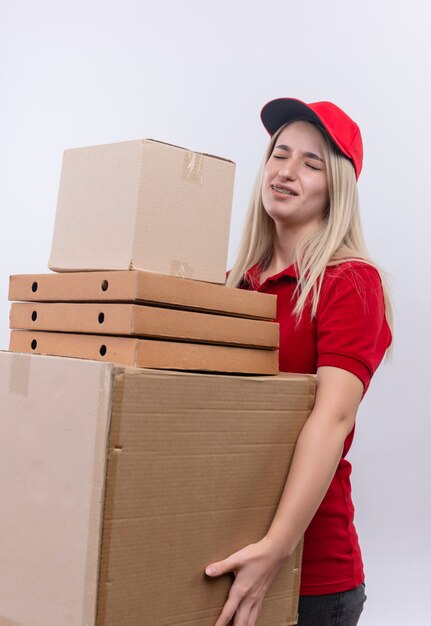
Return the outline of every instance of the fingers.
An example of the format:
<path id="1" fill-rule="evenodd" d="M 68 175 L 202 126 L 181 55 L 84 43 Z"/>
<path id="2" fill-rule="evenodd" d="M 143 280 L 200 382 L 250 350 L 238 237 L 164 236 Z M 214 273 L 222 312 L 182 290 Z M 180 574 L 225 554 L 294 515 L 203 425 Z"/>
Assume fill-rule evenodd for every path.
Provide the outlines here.
<path id="1" fill-rule="evenodd" d="M 246 626 L 247 622 L 247 618 L 250 608 L 246 607 L 248 590 L 240 588 L 238 584 L 234 583 L 231 588 L 226 602 L 220 615 L 215 625 L 216 626 L 227 626 L 232 618 L 235 616 L 234 626 L 241 623 L 242 626 Z"/>
<path id="2" fill-rule="evenodd" d="M 249 603 L 246 607 L 245 603 L 241 603 L 236 611 L 233 626 L 246 626 L 249 624 L 250 608 L 251 608 Z"/>
<path id="3" fill-rule="evenodd" d="M 221 561 L 212 563 L 206 567 L 205 572 L 208 576 L 218 576 L 227 573 L 232 572 L 236 573 L 239 563 L 236 552 L 225 559 Z"/>
<path id="4" fill-rule="evenodd" d="M 237 587 L 236 589 L 232 586 L 227 600 L 215 626 L 227 626 L 232 618 L 235 618 L 232 626 L 255 626 L 256 622 L 263 600 L 263 597 L 260 601 L 252 600 L 245 591 L 246 590 L 240 591 Z"/>
<path id="5" fill-rule="evenodd" d="M 228 600 L 227 600 L 221 613 L 215 625 L 216 626 L 227 626 L 235 614 L 238 604 L 237 600 L 235 600 L 229 596 Z"/>
<path id="6" fill-rule="evenodd" d="M 256 624 L 258 615 L 260 611 L 262 605 L 262 601 L 253 606 L 249 614 L 247 622 L 244 622 L 244 626 L 255 626 Z"/>
<path id="7" fill-rule="evenodd" d="M 233 626 L 256 626 L 257 618 L 261 608 L 263 601 L 263 599 L 253 604 L 249 603 L 246 605 L 243 601 L 239 606 L 235 614 L 235 618 Z"/>
<path id="8" fill-rule="evenodd" d="M 261 543 L 251 544 L 221 561 L 210 563 L 205 570 L 207 576 L 214 577 L 233 572 L 235 576 L 235 580 L 231 588 L 227 599 L 220 615 L 214 626 L 227 626 L 234 617 L 233 626 L 255 626 L 260 607 L 268 586 L 274 575 L 274 564 L 266 558 Z"/>
<path id="9" fill-rule="evenodd" d="M 235 603 L 233 603 L 226 611 L 225 615 L 221 614 L 218 620 L 228 620 L 226 621 L 221 621 L 216 623 L 216 626 L 226 626 L 234 616 L 233 626 L 256 626 L 257 618 L 262 605 L 262 601 L 252 605 L 242 602 L 237 606 L 236 611 L 232 612 Z"/>

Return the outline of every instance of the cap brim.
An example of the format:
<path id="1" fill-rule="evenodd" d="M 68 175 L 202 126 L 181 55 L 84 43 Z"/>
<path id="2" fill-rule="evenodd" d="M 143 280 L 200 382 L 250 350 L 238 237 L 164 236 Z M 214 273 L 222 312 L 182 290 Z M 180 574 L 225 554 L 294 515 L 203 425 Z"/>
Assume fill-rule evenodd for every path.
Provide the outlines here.
<path id="1" fill-rule="evenodd" d="M 261 119 L 264 126 L 271 136 L 282 126 L 288 122 L 295 120 L 303 120 L 311 122 L 324 126 L 321 120 L 307 104 L 299 100 L 291 98 L 279 98 L 269 102 L 261 109 Z"/>

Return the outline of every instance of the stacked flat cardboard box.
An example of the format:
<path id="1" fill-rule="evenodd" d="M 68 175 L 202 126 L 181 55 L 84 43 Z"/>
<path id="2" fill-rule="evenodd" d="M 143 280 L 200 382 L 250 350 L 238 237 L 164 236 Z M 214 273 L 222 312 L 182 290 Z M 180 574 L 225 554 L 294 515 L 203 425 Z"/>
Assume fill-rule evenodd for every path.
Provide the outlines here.
<path id="1" fill-rule="evenodd" d="M 275 316 L 275 297 L 190 280 L 136 271 L 117 271 L 43 275 L 20 275 L 11 277 L 9 299 L 31 302 L 17 302 L 11 305 L 10 326 L 14 329 L 11 333 L 10 349 L 14 351 L 70 356 L 95 359 L 142 367 L 256 374 L 276 374 L 278 370 L 278 324 L 264 320 Z M 253 314 L 257 319 L 245 319 Z"/>
<path id="2" fill-rule="evenodd" d="M 169 370 L 188 370 L 276 374 L 277 368 L 278 325 L 274 324 L 276 297 L 224 287 L 233 174 L 233 163 L 149 140 L 65 151 L 50 268 L 62 273 L 11 276 L 9 297 L 12 301 L 10 353 L 0 354 L 0 435 L 5 447 L 0 459 L 0 498 L 9 505 L 0 512 L 0 626 L 213 626 L 230 591 L 231 577 L 209 580 L 203 573 L 207 564 L 261 538 L 268 529 L 283 489 L 297 437 L 313 406 L 315 378 L 307 375 L 231 376 Z M 285 626 L 296 623 L 302 544 L 278 573 L 265 598 L 257 626 Z"/>
<path id="3" fill-rule="evenodd" d="M 256 374 L 276 374 L 278 370 L 278 326 L 275 322 L 275 297 L 230 289 L 216 283 L 224 283 L 233 182 L 234 164 L 224 159 L 196 153 L 152 140 L 145 140 L 65 151 L 50 264 L 49 268 L 73 274 L 15 276 L 11 278 L 9 299 L 31 301 L 36 304 L 13 304 L 11 308 L 11 335 L 10 350 L 97 359 L 144 367 Z M 77 270 L 118 270 L 110 273 L 99 272 L 82 273 Z"/>

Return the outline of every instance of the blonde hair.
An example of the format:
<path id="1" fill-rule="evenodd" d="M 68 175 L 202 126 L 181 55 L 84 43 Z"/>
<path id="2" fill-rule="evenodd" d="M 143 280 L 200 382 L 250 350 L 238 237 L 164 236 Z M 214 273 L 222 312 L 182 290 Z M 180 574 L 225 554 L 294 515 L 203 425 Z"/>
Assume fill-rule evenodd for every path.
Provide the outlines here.
<path id="1" fill-rule="evenodd" d="M 370 258 L 364 241 L 360 219 L 358 194 L 354 166 L 335 146 L 325 130 L 319 126 L 312 124 L 323 136 L 323 148 L 327 171 L 330 203 L 319 229 L 304 237 L 297 246 L 295 262 L 298 278 L 295 292 L 298 296 L 293 312 L 299 321 L 303 313 L 307 300 L 311 301 L 311 319 L 316 315 L 323 277 L 327 266 L 338 265 L 351 260 L 359 260 L 373 266 L 379 273 L 382 283 L 387 321 L 392 333 L 393 317 L 391 298 L 387 278 L 382 268 Z M 285 124 L 272 136 L 257 175 L 250 202 L 237 258 L 229 274 L 226 285 L 236 287 L 240 284 L 246 271 L 258 263 L 263 271 L 268 267 L 272 259 L 275 230 L 274 222 L 264 209 L 261 192 L 265 165 L 271 155 L 278 136 L 288 124 Z"/>

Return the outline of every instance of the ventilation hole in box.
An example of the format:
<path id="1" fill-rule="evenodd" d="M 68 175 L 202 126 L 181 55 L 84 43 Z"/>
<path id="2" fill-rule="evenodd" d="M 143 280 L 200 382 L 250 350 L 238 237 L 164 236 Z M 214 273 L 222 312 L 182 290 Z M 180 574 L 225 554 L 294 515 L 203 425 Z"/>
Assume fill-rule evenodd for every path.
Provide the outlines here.
<path id="1" fill-rule="evenodd" d="M 99 351 L 101 356 L 105 356 L 107 351 L 106 345 L 103 345 L 101 346 Z"/>
<path id="2" fill-rule="evenodd" d="M 32 285 L 32 292 L 36 292 L 38 288 L 38 284 L 37 282 L 33 282 Z"/>
<path id="3" fill-rule="evenodd" d="M 37 319 L 37 311 L 33 311 L 31 317 L 32 321 L 36 321 Z"/>
<path id="4" fill-rule="evenodd" d="M 103 280 L 101 284 L 101 287 L 102 291 L 107 291 L 109 286 L 109 284 L 107 280 Z"/>
<path id="5" fill-rule="evenodd" d="M 102 324 L 104 321 L 105 317 L 103 312 L 101 312 L 100 314 L 99 312 L 98 320 L 99 324 Z"/>
<path id="6" fill-rule="evenodd" d="M 31 343 L 31 346 L 32 350 L 35 350 L 37 346 L 37 342 L 34 338 Z"/>

